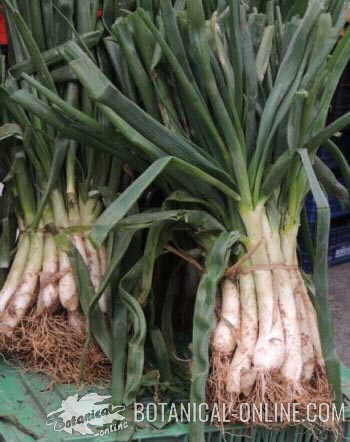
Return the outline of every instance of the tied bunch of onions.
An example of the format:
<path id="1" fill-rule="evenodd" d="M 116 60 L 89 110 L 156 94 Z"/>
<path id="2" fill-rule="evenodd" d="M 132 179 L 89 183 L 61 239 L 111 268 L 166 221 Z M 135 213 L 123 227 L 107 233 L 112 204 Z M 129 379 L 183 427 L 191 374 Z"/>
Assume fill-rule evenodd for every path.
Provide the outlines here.
<path id="1" fill-rule="evenodd" d="M 239 400 L 240 397 L 250 397 L 257 385 L 275 398 L 277 402 L 293 396 L 301 398 L 307 402 L 312 399 L 308 396 L 308 389 L 314 389 L 309 384 L 315 376 L 325 378 L 325 363 L 323 357 L 316 312 L 308 293 L 302 274 L 299 268 L 296 251 L 297 235 L 297 227 L 281 232 L 272 229 L 264 207 L 260 205 L 255 212 L 247 215 L 246 224 L 250 234 L 247 243 L 247 259 L 243 256 L 241 267 L 234 265 L 232 270 L 227 272 L 221 287 L 221 305 L 218 323 L 215 328 L 212 339 L 212 376 L 210 382 L 215 391 L 214 396 L 226 396 L 228 403 Z M 317 390 L 318 398 L 327 400 L 329 393 L 328 387 L 325 382 L 325 391 Z M 276 391 L 269 392 L 269 386 Z"/>
<path id="2" fill-rule="evenodd" d="M 90 227 L 101 211 L 103 206 L 99 195 L 78 193 L 76 189 L 77 177 L 77 145 L 62 139 L 57 142 L 69 152 L 65 164 L 67 173 L 53 189 L 42 215 L 40 214 L 41 192 L 35 192 L 35 186 L 45 185 L 41 178 L 46 175 L 44 168 L 36 170 L 28 157 L 27 151 L 31 146 L 26 145 L 27 149 L 22 149 L 27 140 L 13 139 L 13 148 L 6 162 L 12 162 L 11 173 L 5 178 L 5 184 L 15 199 L 18 224 L 19 228 L 16 252 L 9 272 L 0 293 L 0 323 L 1 333 L 10 334 L 33 305 L 37 316 L 54 313 L 62 307 L 68 312 L 68 319 L 73 328 L 81 332 L 85 330 L 80 311 L 79 293 L 75 281 L 72 266 L 67 252 L 60 245 L 60 235 L 68 237 L 81 255 L 88 269 L 93 286 L 97 290 L 106 271 L 107 261 L 107 254 L 105 246 L 96 248 L 88 238 Z M 108 309 L 107 295 L 103 295 L 99 304 L 103 313 L 107 313 Z M 86 185 L 85 177 L 81 177 L 81 186 Z M 32 150 L 31 155 L 39 153 Z M 38 207 L 40 217 L 37 216 Z"/>
<path id="3" fill-rule="evenodd" d="M 68 320 L 74 330 L 85 333 L 85 322 L 81 313 L 80 296 L 74 276 L 71 261 L 63 244 L 65 237 L 78 250 L 88 270 L 95 291 L 99 288 L 107 267 L 107 250 L 105 246 L 95 247 L 88 237 L 91 226 L 103 209 L 104 202 L 101 191 L 117 193 L 121 172 L 121 163 L 105 152 L 98 155 L 89 148 L 89 144 L 99 143 L 94 136 L 82 136 L 76 141 L 64 136 L 30 112 L 26 112 L 9 99 L 9 94 L 23 86 L 33 88 L 20 76 L 25 73 L 31 74 L 42 81 L 59 102 L 69 104 L 76 116 L 82 111 L 92 115 L 95 111 L 92 103 L 63 64 L 58 49 L 63 43 L 75 38 L 89 51 L 94 51 L 103 33 L 97 12 L 99 5 L 95 2 L 68 2 L 65 6 L 52 4 L 47 8 L 37 2 L 27 6 L 20 2 L 3 1 L 11 44 L 9 50 L 9 69 L 3 72 L 3 82 L 1 87 L 2 119 L 5 124 L 2 129 L 6 143 L 6 154 L 1 156 L 1 166 L 5 173 L 4 181 L 6 194 L 11 196 L 17 221 L 18 231 L 15 254 L 7 276 L 0 292 L 0 333 L 10 336 L 31 308 L 36 317 L 62 311 L 67 312 Z M 107 289 L 99 302 L 100 311 L 105 315 L 109 312 Z M 108 129 L 104 130 L 102 121 L 99 134 L 107 138 Z M 101 52 L 97 49 L 92 56 L 99 57 Z M 71 127 L 71 131 L 79 133 L 79 129 Z M 61 120 L 61 126 L 67 125 L 67 121 Z M 44 20 L 50 16 L 53 20 Z"/>

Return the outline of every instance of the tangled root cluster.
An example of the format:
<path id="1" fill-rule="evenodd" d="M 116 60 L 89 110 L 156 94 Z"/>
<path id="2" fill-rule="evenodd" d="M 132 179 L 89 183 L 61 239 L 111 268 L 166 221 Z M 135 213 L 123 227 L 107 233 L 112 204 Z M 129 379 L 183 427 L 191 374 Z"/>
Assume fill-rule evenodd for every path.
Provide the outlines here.
<path id="1" fill-rule="evenodd" d="M 324 368 L 317 367 L 311 380 L 296 388 L 286 382 L 278 373 L 258 373 L 255 386 L 247 396 L 240 394 L 228 394 L 225 388 L 225 369 L 227 369 L 227 361 L 222 359 L 218 362 L 218 355 L 212 355 L 212 367 L 219 367 L 219 370 L 212 370 L 209 377 L 207 387 L 207 395 L 211 408 L 216 410 L 213 423 L 222 428 L 224 423 L 242 423 L 241 419 L 244 415 L 244 423 L 250 425 L 259 425 L 271 429 L 281 429 L 300 424 L 307 428 L 322 439 L 326 433 L 341 434 L 341 424 L 333 419 L 331 413 L 329 421 L 325 414 L 325 403 L 332 411 L 332 395 Z M 294 403 L 297 411 L 298 423 L 291 422 L 288 415 L 284 410 L 292 410 Z M 258 418 L 263 415 L 262 421 Z M 308 408 L 311 403 L 313 408 Z M 323 420 L 318 418 L 323 415 Z"/>
<path id="2" fill-rule="evenodd" d="M 64 312 L 52 314 L 45 314 L 38 317 L 33 311 L 22 319 L 14 331 L 10 336 L 0 335 L 0 352 L 6 356 L 22 363 L 24 369 L 49 376 L 54 383 L 77 384 L 81 381 L 80 376 L 80 364 L 85 342 L 86 334 L 71 327 Z M 90 346 L 86 360 L 83 378 L 84 383 L 91 385 L 105 383 L 111 379 L 111 364 L 99 347 L 93 342 Z"/>

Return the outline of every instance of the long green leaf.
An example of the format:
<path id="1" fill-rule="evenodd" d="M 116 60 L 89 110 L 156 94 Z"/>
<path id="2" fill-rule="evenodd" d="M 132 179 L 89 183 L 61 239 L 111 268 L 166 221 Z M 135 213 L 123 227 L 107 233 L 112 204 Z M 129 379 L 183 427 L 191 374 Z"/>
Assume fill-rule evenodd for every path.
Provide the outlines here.
<path id="1" fill-rule="evenodd" d="M 116 290 L 116 293 L 113 293 L 112 331 L 113 342 L 112 345 L 112 399 L 114 404 L 122 404 L 125 392 L 125 371 L 127 356 L 128 330 L 127 309 L 120 296 L 119 290 Z M 90 312 L 93 310 L 104 291 L 110 283 L 112 278 L 125 255 L 129 249 L 135 231 L 118 234 L 116 242 L 116 252 L 114 256 L 98 292 L 90 305 Z"/>
<path id="2" fill-rule="evenodd" d="M 143 229 L 149 229 L 160 222 L 165 221 L 173 222 L 178 224 L 178 228 L 181 229 L 181 224 L 194 227 L 196 230 L 210 232 L 220 232 L 225 230 L 224 225 L 220 223 L 217 219 L 206 211 L 200 210 L 187 210 L 183 209 L 171 210 L 166 210 L 162 209 L 161 211 L 144 212 L 139 214 L 127 216 L 120 221 L 117 226 L 120 231 Z"/>
<path id="3" fill-rule="evenodd" d="M 269 145 L 279 124 L 287 113 L 293 100 L 301 79 L 301 71 L 306 62 L 305 57 L 308 51 L 308 40 L 312 28 L 321 13 L 321 6 L 318 1 L 311 1 L 307 10 L 291 42 L 280 66 L 274 87 L 265 105 L 260 124 L 256 150 L 251 165 L 251 176 L 254 181 L 254 185 L 259 186 L 259 170 L 261 175 L 269 150 Z M 257 184 L 254 180 L 258 180 Z"/>
<path id="4" fill-rule="evenodd" d="M 314 163 L 314 170 L 317 177 L 320 183 L 327 194 L 337 199 L 343 207 L 349 206 L 350 204 L 349 193 L 345 186 L 340 183 L 335 174 L 321 159 L 317 157 Z"/>
<path id="5" fill-rule="evenodd" d="M 147 188 L 154 180 L 158 178 L 161 173 L 173 162 L 181 167 L 187 168 L 188 172 L 193 174 L 197 169 L 190 165 L 180 161 L 176 158 L 172 157 L 165 157 L 156 161 L 112 204 L 109 207 L 99 218 L 94 225 L 92 229 L 91 238 L 96 245 L 100 246 L 106 238 L 108 234 L 127 213 Z M 234 199 L 239 199 L 236 194 L 224 185 L 213 178 L 209 176 L 207 176 L 208 183 L 210 181 L 219 188 L 221 188 L 229 196 Z"/>
<path id="6" fill-rule="evenodd" d="M 229 263 L 230 251 L 234 243 L 238 241 L 239 235 L 235 232 L 224 232 L 216 239 L 212 249 L 208 254 L 206 258 L 204 275 L 202 275 L 196 296 L 192 342 L 193 352 L 192 378 L 191 393 L 191 402 L 193 406 L 198 408 L 200 404 L 205 402 L 207 378 L 209 373 L 209 339 L 214 323 L 214 315 L 215 301 L 218 289 L 218 285 Z M 191 442 L 204 442 L 204 423 L 198 420 L 191 424 L 190 438 Z"/>
<path id="7" fill-rule="evenodd" d="M 159 368 L 160 376 L 160 382 L 167 382 L 171 384 L 173 377 L 169 356 L 168 349 L 165 342 L 164 338 L 160 329 L 155 328 L 150 331 L 150 335 L 154 350 L 157 360 Z"/>
<path id="8" fill-rule="evenodd" d="M 11 66 L 9 70 L 12 75 L 17 79 L 23 73 L 30 75 L 36 72 L 37 68 L 32 59 L 30 59 Z M 42 57 L 46 65 L 49 67 L 57 63 L 61 62 L 64 58 L 60 51 L 60 47 L 56 47 L 48 50 L 42 53 Z M 103 34 L 103 31 L 95 31 L 82 35 L 81 38 L 85 44 L 90 48 L 94 47 L 100 40 Z"/>
<path id="9" fill-rule="evenodd" d="M 163 0 L 160 4 L 166 35 L 171 36 L 168 41 L 168 43 L 171 48 L 173 53 L 176 58 L 180 63 L 186 75 L 190 80 L 195 87 L 197 87 L 190 65 L 179 29 L 177 22 L 176 11 L 173 7 L 170 0 Z"/>
<path id="10" fill-rule="evenodd" d="M 144 11 L 139 10 L 138 13 L 153 34 L 172 67 L 183 92 L 187 105 L 191 109 L 197 114 L 197 118 L 200 118 L 201 124 L 205 127 L 209 137 L 217 148 L 217 149 L 212 150 L 212 155 L 218 158 L 220 154 L 221 159 L 225 157 L 226 148 L 222 139 L 210 115 L 201 95 L 198 92 L 198 88 L 194 88 L 191 80 L 187 78 L 183 69 L 168 44 Z"/>
<path id="11" fill-rule="evenodd" d="M 127 61 L 136 86 L 144 104 L 145 108 L 149 114 L 158 119 L 160 115 L 158 106 L 151 81 L 148 74 L 143 66 L 138 54 L 131 34 L 128 29 L 127 23 L 120 21 L 114 25 L 112 29 L 117 38 L 117 40 L 120 44 Z"/>
<path id="12" fill-rule="evenodd" d="M 349 192 L 350 192 L 350 167 L 348 162 L 346 158 L 342 152 L 339 148 L 333 141 L 329 140 L 325 143 L 325 147 L 332 156 L 333 158 L 336 162 L 343 180 Z"/>
<path id="13" fill-rule="evenodd" d="M 343 37 L 337 45 L 328 61 L 326 68 L 328 73 L 322 92 L 322 97 L 320 101 L 318 110 L 313 127 L 313 131 L 319 131 L 324 125 L 326 121 L 332 99 L 335 91 L 339 83 L 339 81 L 344 70 L 350 59 L 349 45 L 350 39 L 350 28 L 348 28 Z"/>
<path id="14" fill-rule="evenodd" d="M 33 34 L 34 40 L 36 41 L 38 48 L 42 53 L 46 48 L 46 43 L 44 28 L 44 24 L 45 18 L 42 14 L 42 5 L 40 0 L 31 0 L 30 10 L 31 16 L 31 31 Z"/>
<path id="15" fill-rule="evenodd" d="M 119 290 L 121 299 L 128 311 L 132 326 L 132 335 L 128 342 L 127 377 L 123 402 L 127 407 L 135 402 L 142 380 L 144 361 L 144 345 L 146 334 L 146 323 L 143 311 L 140 305 L 135 298 L 131 294 L 135 287 L 141 274 L 142 268 L 138 262 L 122 279 L 119 285 Z"/>
<path id="16" fill-rule="evenodd" d="M 236 93 L 236 106 L 239 114 L 241 117 L 243 110 L 243 67 L 242 44 L 240 21 L 241 12 L 240 9 L 240 0 L 229 0 L 230 14 L 229 16 L 230 24 L 229 28 L 230 32 L 230 43 L 231 63 L 233 67 L 234 71 L 234 82 Z"/>
<path id="17" fill-rule="evenodd" d="M 47 185 L 44 192 L 39 204 L 33 223 L 33 229 L 37 228 L 42 217 L 42 215 L 50 196 L 52 191 L 56 186 L 62 172 L 62 170 L 66 156 L 69 143 L 69 140 L 63 139 L 59 139 L 55 141 L 55 146 L 50 173 L 48 179 Z"/>
<path id="18" fill-rule="evenodd" d="M 350 125 L 350 112 L 340 117 L 335 121 L 315 135 L 305 143 L 305 147 L 312 153 L 319 147 L 338 132 Z"/>
<path id="19" fill-rule="evenodd" d="M 34 64 L 43 83 L 51 90 L 56 91 L 56 88 L 49 71 L 46 65 L 39 48 L 31 32 L 19 11 L 13 6 L 10 0 L 3 0 L 3 1 L 7 8 L 11 11 L 12 17 L 21 34 L 23 39 L 32 58 Z"/>
<path id="20" fill-rule="evenodd" d="M 101 311 L 97 307 L 89 316 L 89 307 L 94 295 L 94 289 L 91 282 L 88 270 L 80 254 L 76 248 L 72 247 L 68 252 L 72 265 L 75 279 L 80 295 L 81 306 L 88 321 L 88 332 L 89 336 L 94 336 L 96 340 L 106 355 L 111 361 L 112 357 L 112 341 L 110 332 L 107 326 L 105 318 Z"/>
<path id="21" fill-rule="evenodd" d="M 332 324 L 331 313 L 328 298 L 328 248 L 330 225 L 330 210 L 328 202 L 319 184 L 313 169 L 309 154 L 306 149 L 300 149 L 299 151 L 308 180 L 317 208 L 316 246 L 315 250 L 314 269 L 313 277 L 316 290 L 316 296 L 314 300 L 318 318 L 323 354 L 325 360 L 328 378 L 334 392 L 337 406 L 341 406 L 342 397 L 341 388 L 340 365 L 336 351 L 336 347 L 334 339 L 334 329 Z"/>
<path id="22" fill-rule="evenodd" d="M 272 166 L 270 170 L 267 173 L 262 186 L 262 194 L 268 197 L 274 192 L 278 189 L 285 177 L 291 165 L 294 156 L 294 152 L 287 151 L 282 154 Z"/>
<path id="23" fill-rule="evenodd" d="M 180 263 L 173 271 L 169 279 L 163 305 L 161 321 L 161 331 L 168 349 L 168 353 L 177 375 L 178 374 L 183 378 L 188 380 L 190 377 L 190 365 L 191 361 L 188 359 L 184 359 L 178 356 L 177 351 L 173 323 L 174 317 L 173 319 L 174 308 L 178 294 L 181 289 L 181 279 L 179 274 L 182 269 L 183 271 L 183 263 Z"/>
<path id="24" fill-rule="evenodd" d="M 117 133 L 113 133 L 113 138 L 108 131 L 101 137 L 89 127 L 80 125 L 69 119 L 65 119 L 63 115 L 54 111 L 48 106 L 25 90 L 20 90 L 11 95 L 11 98 L 25 109 L 33 113 L 59 130 L 67 137 L 78 141 L 85 145 L 94 147 L 100 151 L 104 151 L 118 156 L 122 161 L 127 162 L 132 154 L 132 147 L 128 141 Z M 135 168 L 140 164 L 140 158 L 134 157 L 132 161 Z"/>
<path id="25" fill-rule="evenodd" d="M 202 168 L 208 172 L 227 181 L 228 176 L 224 171 L 217 167 L 216 161 L 212 159 L 209 161 L 199 147 L 195 146 L 187 140 L 179 135 L 173 133 L 149 115 L 118 91 L 89 58 L 75 45 L 66 46 L 65 55 L 69 58 L 78 56 L 82 57 L 70 62 L 70 65 L 86 88 L 87 88 L 92 99 L 109 107 L 147 139 L 164 150 L 167 154 L 176 156 L 192 163 Z"/>
<path id="26" fill-rule="evenodd" d="M 275 29 L 273 25 L 265 27 L 263 38 L 260 45 L 259 50 L 257 54 L 256 61 L 256 68 L 258 79 L 261 83 L 265 76 L 268 66 L 271 54 L 274 35 Z"/>

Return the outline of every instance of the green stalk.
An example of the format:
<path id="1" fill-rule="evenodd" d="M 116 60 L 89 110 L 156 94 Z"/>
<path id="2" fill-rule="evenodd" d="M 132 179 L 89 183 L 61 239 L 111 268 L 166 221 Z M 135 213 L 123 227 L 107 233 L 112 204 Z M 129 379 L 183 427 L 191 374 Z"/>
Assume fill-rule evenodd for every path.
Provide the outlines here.
<path id="1" fill-rule="evenodd" d="M 40 78 L 45 85 L 51 90 L 56 91 L 56 88 L 49 71 L 43 59 L 39 48 L 29 28 L 21 15 L 17 9 L 12 4 L 11 0 L 2 0 L 11 13 L 13 19 L 20 32 L 27 47 L 28 51 L 32 57 L 34 65 L 38 71 Z"/>
<path id="2" fill-rule="evenodd" d="M 30 226 L 34 218 L 35 212 L 35 199 L 31 180 L 28 175 L 29 172 L 27 166 L 26 162 L 25 153 L 22 151 L 16 154 L 16 179 L 17 189 L 23 212 L 26 226 Z"/>
<path id="3" fill-rule="evenodd" d="M 66 188 L 66 192 L 68 199 L 69 205 L 73 204 L 77 201 L 76 180 L 76 159 L 78 146 L 76 142 L 71 141 L 68 149 L 66 163 L 66 181 L 67 183 Z"/>
<path id="4" fill-rule="evenodd" d="M 56 189 L 52 192 L 51 197 L 52 204 L 54 216 L 54 219 L 57 226 L 58 227 L 66 228 L 69 227 L 69 224 L 67 211 L 64 199 L 60 191 Z"/>

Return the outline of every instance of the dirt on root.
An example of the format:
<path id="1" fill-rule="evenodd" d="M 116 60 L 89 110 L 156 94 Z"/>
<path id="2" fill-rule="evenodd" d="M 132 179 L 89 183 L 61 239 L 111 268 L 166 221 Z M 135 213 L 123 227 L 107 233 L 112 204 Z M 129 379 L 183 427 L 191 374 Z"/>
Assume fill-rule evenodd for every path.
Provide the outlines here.
<path id="1" fill-rule="evenodd" d="M 32 312 L 22 320 L 10 336 L 0 335 L 0 352 L 6 357 L 20 362 L 25 370 L 40 373 L 49 376 L 53 383 L 74 384 L 80 384 L 80 365 L 86 339 L 86 334 L 76 330 L 69 324 L 65 313 L 45 314 L 38 317 Z M 111 364 L 95 342 L 90 345 L 86 360 L 84 373 L 82 381 L 88 385 L 108 383 L 111 378 Z"/>

